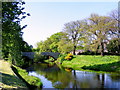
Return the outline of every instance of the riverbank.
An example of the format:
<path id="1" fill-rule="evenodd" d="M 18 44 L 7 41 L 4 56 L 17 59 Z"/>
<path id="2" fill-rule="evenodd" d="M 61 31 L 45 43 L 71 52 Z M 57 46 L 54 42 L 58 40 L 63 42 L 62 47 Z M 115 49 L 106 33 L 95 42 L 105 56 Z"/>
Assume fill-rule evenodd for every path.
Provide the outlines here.
<path id="1" fill-rule="evenodd" d="M 8 61 L 0 60 L 0 65 L 1 63 L 0 67 L 1 65 L 0 70 L 0 76 L 2 77 L 0 83 L 1 88 L 8 89 L 14 89 L 12 88 L 21 89 L 25 89 L 25 90 L 30 88 L 31 87 L 40 88 L 42 87 L 42 83 L 39 78 L 33 76 L 29 76 L 27 72 L 25 71 L 27 70 L 24 70 L 16 66 L 9 64 L 11 63 L 6 62 Z M 12 67 L 12 68 L 11 70 L 11 65 Z"/>
<path id="2" fill-rule="evenodd" d="M 27 71 L 26 73 L 26 70 L 22 69 L 19 67 L 12 65 L 12 69 L 18 77 L 24 81 L 24 84 L 25 82 L 28 87 L 29 88 L 34 90 L 36 88 L 42 88 L 42 83 L 40 79 L 36 77 L 32 76 L 29 76 Z"/>
<path id="3" fill-rule="evenodd" d="M 25 83 L 15 75 L 10 66 L 11 66 L 10 63 L 7 62 L 3 60 L 0 60 L 0 78 L 1 76 L 0 81 L 0 88 L 7 89 L 26 89 L 24 90 L 28 89 Z"/>
<path id="4" fill-rule="evenodd" d="M 94 56 L 90 55 L 74 55 L 74 58 L 71 60 L 65 60 L 62 62 L 62 66 L 65 67 L 72 68 L 78 70 L 92 70 L 99 71 L 114 72 L 120 72 L 120 56 L 104 56 L 104 57 L 97 55 L 92 55 Z"/>

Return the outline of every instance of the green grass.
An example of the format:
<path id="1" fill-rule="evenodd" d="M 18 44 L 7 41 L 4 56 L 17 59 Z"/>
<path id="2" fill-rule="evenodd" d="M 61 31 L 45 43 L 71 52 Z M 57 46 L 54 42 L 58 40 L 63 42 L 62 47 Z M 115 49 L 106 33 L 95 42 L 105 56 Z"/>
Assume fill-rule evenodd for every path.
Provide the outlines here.
<path id="1" fill-rule="evenodd" d="M 80 69 L 78 70 L 83 69 L 87 69 L 101 71 L 116 72 L 120 72 L 120 61 L 119 63 L 120 59 L 120 56 L 104 56 L 104 57 L 97 55 L 99 56 L 95 55 L 93 56 L 91 55 L 78 55 L 74 56 L 74 58 L 70 61 L 66 61 L 66 60 L 62 62 L 62 66 L 71 68 L 76 69 Z"/>
<path id="2" fill-rule="evenodd" d="M 17 71 L 22 78 L 31 85 L 39 87 L 43 86 L 42 85 L 42 83 L 40 79 L 36 77 L 32 76 L 29 76 L 27 72 L 25 72 L 27 71 L 16 66 L 12 66 L 17 69 Z"/>
<path id="3" fill-rule="evenodd" d="M 6 74 L 4 73 L 0 73 L 0 77 L 2 77 L 2 81 L 0 81 L 1 85 L 0 86 L 5 89 L 14 89 L 12 88 L 21 89 L 27 89 L 27 86 L 23 83 L 25 82 L 23 82 L 15 76 L 13 75 Z"/>
<path id="4" fill-rule="evenodd" d="M 10 63 L 6 62 L 8 61 L 0 60 L 0 87 L 6 89 L 14 89 L 12 88 L 21 89 L 25 89 L 26 90 L 27 88 L 26 84 L 20 79 L 17 77 L 16 76 L 12 70 L 10 66 L 11 66 Z"/>
<path id="5" fill-rule="evenodd" d="M 24 90 L 23 89 L 25 90 L 28 89 L 25 83 L 15 75 L 11 68 L 11 64 L 9 62 L 2 60 L 0 60 L 0 88 L 9 89 L 14 89 L 12 88 Z M 27 72 L 25 71 L 27 70 L 24 70 L 16 66 L 13 66 L 17 69 L 18 73 L 23 77 L 21 78 L 24 78 L 26 82 L 27 82 L 31 85 L 34 85 L 40 87 L 42 86 L 42 83 L 39 78 L 33 76 L 29 76 Z"/>

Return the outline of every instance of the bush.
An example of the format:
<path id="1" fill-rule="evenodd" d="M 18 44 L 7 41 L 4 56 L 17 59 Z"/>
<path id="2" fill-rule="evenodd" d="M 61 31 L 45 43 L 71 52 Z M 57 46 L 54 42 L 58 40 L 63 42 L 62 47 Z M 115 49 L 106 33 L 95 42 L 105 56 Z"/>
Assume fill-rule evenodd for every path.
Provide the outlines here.
<path id="1" fill-rule="evenodd" d="M 21 67 L 23 68 L 27 68 L 28 67 L 32 64 L 33 60 L 26 56 L 22 56 L 22 61 L 23 63 Z"/>
<path id="2" fill-rule="evenodd" d="M 65 60 L 66 54 L 60 54 L 58 60 L 57 58 L 57 62 L 58 62 L 62 64 L 63 61 Z"/>
<path id="3" fill-rule="evenodd" d="M 73 55 L 71 53 L 69 54 L 64 58 L 67 60 L 71 60 L 73 57 Z"/>
<path id="4" fill-rule="evenodd" d="M 66 56 L 70 57 L 73 57 L 73 54 L 70 53 Z"/>
<path id="5" fill-rule="evenodd" d="M 114 38 L 112 41 L 111 39 L 108 45 L 107 43 L 107 47 L 106 47 L 108 51 L 109 52 L 115 54 L 119 54 L 119 49 L 120 43 L 119 42 L 119 38 Z"/>

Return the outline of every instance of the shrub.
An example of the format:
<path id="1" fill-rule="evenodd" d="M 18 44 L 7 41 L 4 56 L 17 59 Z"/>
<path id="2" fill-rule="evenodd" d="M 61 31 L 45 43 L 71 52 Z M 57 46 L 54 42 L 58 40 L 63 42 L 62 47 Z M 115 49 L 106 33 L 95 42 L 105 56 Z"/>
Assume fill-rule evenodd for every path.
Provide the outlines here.
<path id="1" fill-rule="evenodd" d="M 73 57 L 73 54 L 70 53 L 66 56 L 70 57 Z"/>
<path id="2" fill-rule="evenodd" d="M 66 56 L 65 59 L 67 60 L 71 60 L 72 57 Z"/>
<path id="3" fill-rule="evenodd" d="M 61 63 L 65 60 L 66 54 L 60 54 L 58 60 L 57 58 L 57 62 L 63 64 Z"/>
<path id="4" fill-rule="evenodd" d="M 33 60 L 26 56 L 22 56 L 22 63 L 23 61 L 21 68 L 26 68 L 30 66 L 32 64 Z"/>
<path id="5" fill-rule="evenodd" d="M 71 60 L 73 57 L 73 55 L 71 53 L 69 54 L 64 58 L 67 60 Z"/>
<path id="6" fill-rule="evenodd" d="M 60 58 L 63 62 L 64 61 L 66 56 L 66 53 L 65 55 L 61 55 Z"/>

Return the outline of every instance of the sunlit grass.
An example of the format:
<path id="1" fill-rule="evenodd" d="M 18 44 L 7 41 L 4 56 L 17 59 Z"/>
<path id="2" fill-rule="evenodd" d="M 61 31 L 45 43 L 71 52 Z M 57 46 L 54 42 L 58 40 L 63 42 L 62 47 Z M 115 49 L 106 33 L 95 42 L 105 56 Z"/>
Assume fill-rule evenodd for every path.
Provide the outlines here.
<path id="1" fill-rule="evenodd" d="M 75 69 L 82 69 L 82 67 L 87 66 L 85 67 L 90 66 L 94 66 L 95 64 L 97 68 L 97 65 L 100 65 L 105 64 L 103 65 L 107 64 L 105 65 L 110 64 L 112 65 L 112 63 L 118 62 L 120 58 L 120 56 L 104 56 L 104 57 L 97 55 L 99 56 L 85 55 L 78 55 L 74 56 L 74 58 L 70 61 L 63 61 L 62 65 L 65 67 L 69 67 Z M 117 71 L 119 69 L 120 65 L 118 65 L 116 69 L 116 70 L 113 71 Z M 101 70 L 103 70 L 102 67 L 98 70 L 100 71 Z M 107 68 L 113 67 L 109 65 Z M 114 70 L 110 70 L 110 68 L 108 71 L 112 71 Z M 89 69 L 89 68 L 90 67 L 86 68 Z M 106 72 L 107 70 L 108 69 L 105 70 Z M 105 68 L 104 66 L 103 68 Z M 92 68 L 91 69 L 92 71 Z"/>
<path id="2" fill-rule="evenodd" d="M 10 63 L 7 62 L 3 60 L 0 60 L 0 72 L 7 74 L 13 75 L 14 74 L 10 67 Z"/>
<path id="3" fill-rule="evenodd" d="M 0 87 L 6 89 L 15 88 L 19 89 L 17 88 L 23 89 L 27 89 L 27 87 L 25 83 L 17 77 L 15 75 L 10 66 L 11 66 L 10 63 L 7 62 L 3 60 L 0 60 Z"/>
<path id="4" fill-rule="evenodd" d="M 26 70 L 25 70 L 13 65 L 13 67 L 17 69 L 17 71 L 22 78 L 31 85 L 41 87 L 42 85 L 42 83 L 40 79 L 36 77 L 32 76 L 29 76 L 27 71 L 26 73 Z"/>

